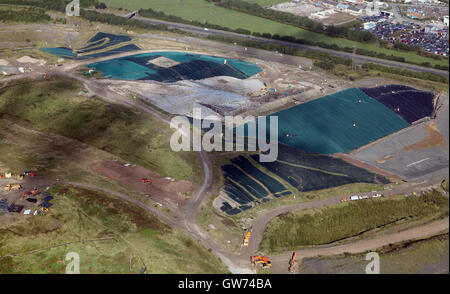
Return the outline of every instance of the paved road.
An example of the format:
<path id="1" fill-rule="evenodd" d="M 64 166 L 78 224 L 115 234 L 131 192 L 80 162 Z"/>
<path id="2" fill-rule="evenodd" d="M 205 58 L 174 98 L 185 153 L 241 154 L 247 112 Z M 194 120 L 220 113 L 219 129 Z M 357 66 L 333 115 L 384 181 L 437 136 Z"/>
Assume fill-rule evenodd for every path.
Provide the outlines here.
<path id="1" fill-rule="evenodd" d="M 204 37 L 212 34 L 222 36 L 236 37 L 241 39 L 258 41 L 268 43 L 283 45 L 297 48 L 306 49 L 327 53 L 337 56 L 351 58 L 356 64 L 373 63 L 394 67 L 416 71 L 433 73 L 444 76 L 448 76 L 449 72 L 447 71 L 430 68 L 404 63 L 387 60 L 344 52 L 314 46 L 292 43 L 278 40 L 268 39 L 235 33 L 233 32 L 222 31 L 213 29 L 204 30 L 204 28 L 183 24 L 164 21 L 137 16 L 133 19 L 152 24 L 165 24 L 170 28 L 174 28 L 195 34 Z"/>

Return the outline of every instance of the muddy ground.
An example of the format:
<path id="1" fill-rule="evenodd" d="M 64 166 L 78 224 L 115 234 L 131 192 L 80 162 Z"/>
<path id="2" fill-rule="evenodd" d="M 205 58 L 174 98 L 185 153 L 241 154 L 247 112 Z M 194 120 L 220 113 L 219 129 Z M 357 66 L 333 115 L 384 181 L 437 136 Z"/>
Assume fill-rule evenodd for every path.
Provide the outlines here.
<path id="1" fill-rule="evenodd" d="M 193 188 L 192 182 L 185 180 L 176 180 L 169 178 L 165 178 L 154 172 L 136 165 L 125 166 L 124 164 L 117 161 L 104 161 L 95 163 L 90 166 L 91 170 L 99 174 L 131 188 L 146 195 L 156 202 L 162 202 L 177 207 L 186 203 L 188 199 L 186 193 L 190 192 Z M 141 183 L 142 178 L 151 179 L 152 183 L 150 184 Z"/>

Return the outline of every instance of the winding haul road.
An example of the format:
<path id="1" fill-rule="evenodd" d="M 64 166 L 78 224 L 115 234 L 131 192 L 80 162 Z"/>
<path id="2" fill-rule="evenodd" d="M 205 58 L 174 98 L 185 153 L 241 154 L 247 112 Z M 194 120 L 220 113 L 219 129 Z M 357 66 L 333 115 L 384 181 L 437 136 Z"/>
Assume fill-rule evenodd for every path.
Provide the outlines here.
<path id="1" fill-rule="evenodd" d="M 213 181 L 213 169 L 211 161 L 207 152 L 197 152 L 202 164 L 202 179 L 193 196 L 186 206 L 182 208 L 181 215 L 177 214 L 174 218 L 159 210 L 128 195 L 105 188 L 84 183 L 47 181 L 47 183 L 62 183 L 104 192 L 112 195 L 134 204 L 155 215 L 169 224 L 191 235 L 220 259 L 232 273 L 256 273 L 249 263 L 249 257 L 257 252 L 259 245 L 262 240 L 265 227 L 274 217 L 287 212 L 311 208 L 318 208 L 338 203 L 344 195 L 334 196 L 321 200 L 306 202 L 280 207 L 260 213 L 252 224 L 252 236 L 248 247 L 244 248 L 238 253 L 230 251 L 211 237 L 198 223 L 198 215 L 212 187 Z M 303 249 L 297 252 L 299 258 L 321 255 L 331 255 L 340 254 L 345 252 L 358 253 L 378 248 L 382 246 L 401 241 L 422 238 L 441 232 L 449 228 L 449 219 L 447 218 L 390 235 L 379 236 L 372 239 L 360 240 L 349 244 Z M 170 124 L 169 118 L 144 104 L 115 92 L 95 80 L 86 78 L 73 73 L 73 69 L 83 63 L 67 64 L 47 72 L 48 73 L 72 78 L 82 82 L 89 91 L 106 101 L 135 108 L 150 115 L 155 117 L 165 123 Z M 274 273 L 288 273 L 287 266 L 291 251 L 277 256 L 271 256 Z M 437 184 L 431 180 L 415 184 L 408 184 L 388 192 L 396 194 L 410 193 Z M 40 78 L 42 73 L 37 72 L 0 80 L 4 82 L 4 87 L 9 81 L 26 78 Z"/>

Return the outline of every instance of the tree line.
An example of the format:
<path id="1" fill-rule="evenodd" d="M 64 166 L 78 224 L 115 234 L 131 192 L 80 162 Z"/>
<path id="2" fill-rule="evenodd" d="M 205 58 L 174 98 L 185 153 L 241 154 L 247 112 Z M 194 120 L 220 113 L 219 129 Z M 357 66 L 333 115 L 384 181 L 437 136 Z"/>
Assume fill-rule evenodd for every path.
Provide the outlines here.
<path id="1" fill-rule="evenodd" d="M 382 72 L 390 73 L 403 76 L 415 78 L 424 80 L 428 80 L 436 82 L 448 84 L 449 82 L 449 77 L 443 76 L 437 74 L 426 72 L 420 72 L 404 69 L 392 67 L 371 63 L 367 63 L 361 66 L 363 69 L 374 70 Z"/>
<path id="2" fill-rule="evenodd" d="M 12 21 L 19 22 L 17 21 L 26 22 L 40 22 L 49 21 L 51 20 L 50 16 L 45 13 L 45 10 L 39 8 L 29 7 L 31 8 L 16 10 L 4 10 L 0 9 L 0 21 Z"/>

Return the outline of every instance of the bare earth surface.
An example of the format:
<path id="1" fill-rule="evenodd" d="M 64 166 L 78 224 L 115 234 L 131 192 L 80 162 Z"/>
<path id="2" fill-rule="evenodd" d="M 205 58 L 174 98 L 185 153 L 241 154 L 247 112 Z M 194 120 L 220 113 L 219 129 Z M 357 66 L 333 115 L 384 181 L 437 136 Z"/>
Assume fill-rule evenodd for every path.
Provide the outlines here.
<path id="1" fill-rule="evenodd" d="M 162 202 L 169 202 L 181 205 L 185 203 L 187 199 L 183 194 L 192 190 L 193 185 L 190 181 L 184 180 L 175 181 L 161 176 L 154 172 L 139 166 L 129 166 L 127 167 L 116 161 L 103 161 L 91 165 L 91 169 L 95 172 L 101 175 L 109 178 L 131 188 L 132 189 L 144 193 L 154 200 Z M 150 184 L 141 183 L 142 178 L 151 179 L 152 183 Z"/>

